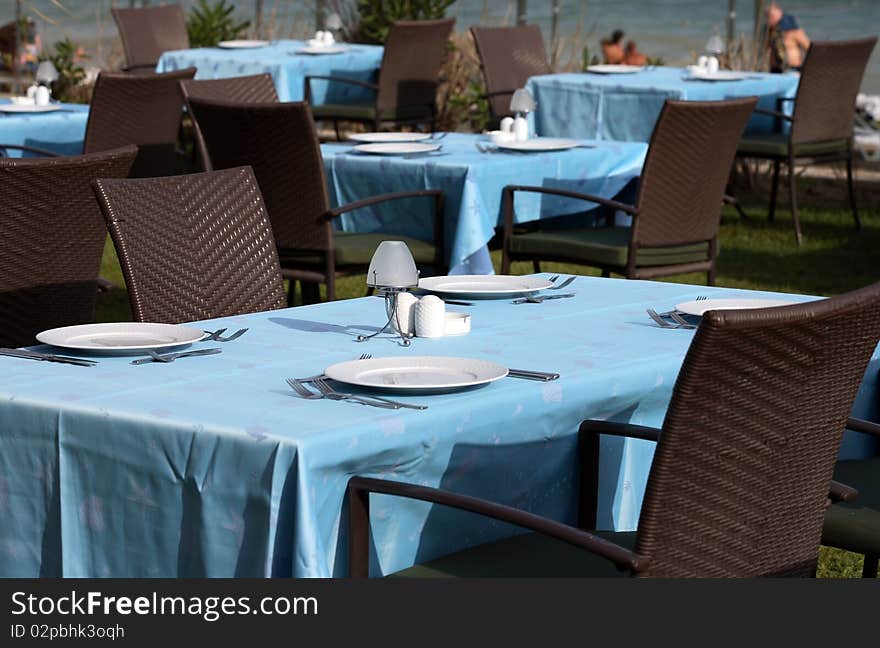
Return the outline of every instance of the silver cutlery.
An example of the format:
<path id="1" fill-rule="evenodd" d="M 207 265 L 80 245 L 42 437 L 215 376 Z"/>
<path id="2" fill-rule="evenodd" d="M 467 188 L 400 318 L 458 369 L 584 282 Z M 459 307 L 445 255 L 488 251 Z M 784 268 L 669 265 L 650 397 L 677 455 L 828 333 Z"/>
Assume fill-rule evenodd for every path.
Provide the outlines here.
<path id="1" fill-rule="evenodd" d="M 208 335 L 199 341 L 210 341 L 217 340 L 219 336 L 221 336 L 228 329 L 222 328 L 215 331 L 203 331 Z"/>
<path id="2" fill-rule="evenodd" d="M 673 313 L 667 316 L 673 318 L 676 323 L 672 323 L 666 320 L 663 315 L 659 314 L 652 309 L 647 309 L 647 313 L 655 323 L 662 328 L 675 329 L 693 329 L 697 328 L 696 325 L 690 324 L 676 313 Z"/>
<path id="3" fill-rule="evenodd" d="M 552 283 L 554 283 L 559 279 L 560 275 L 556 274 L 558 275 L 552 275 L 548 280 Z"/>
<path id="4" fill-rule="evenodd" d="M 435 140 L 440 140 L 444 138 L 448 135 L 448 132 L 444 131 L 442 132 L 434 132 L 432 133 L 430 138 L 428 139 Z"/>
<path id="5" fill-rule="evenodd" d="M 145 358 L 140 358 L 130 362 L 134 365 L 140 365 L 154 362 L 169 363 L 173 362 L 180 358 L 218 354 L 223 351 L 218 348 L 210 348 L 208 349 L 201 349 L 183 352 L 160 354 L 154 351 L 149 351 L 149 357 Z"/>
<path id="6" fill-rule="evenodd" d="M 343 394 L 334 391 L 317 376 L 311 381 L 319 391 L 319 393 L 315 393 L 310 390 L 303 384 L 305 382 L 290 377 L 286 381 L 291 388 L 299 395 L 304 398 L 312 400 L 323 399 L 357 402 L 361 404 L 378 407 L 386 409 L 399 409 L 398 405 L 393 405 L 375 400 L 371 400 L 350 394 Z"/>
<path id="7" fill-rule="evenodd" d="M 352 400 L 369 405 L 394 409 L 399 409 L 407 405 L 394 401 L 379 397 L 371 396 L 367 397 L 349 393 L 338 392 L 331 387 L 323 377 L 312 382 L 318 390 L 328 398 L 339 400 Z M 427 409 L 427 406 L 407 406 L 407 408 L 414 409 Z"/>
<path id="8" fill-rule="evenodd" d="M 244 328 L 238 330 L 232 334 L 224 337 L 220 336 L 214 337 L 213 339 L 219 342 L 230 342 L 237 339 L 249 330 L 248 328 Z"/>
<path id="9" fill-rule="evenodd" d="M 83 359 L 25 350 L 23 349 L 1 348 L 0 355 L 25 359 L 52 362 L 82 366 L 94 366 L 98 362 L 91 360 Z"/>
<path id="10" fill-rule="evenodd" d="M 568 286 L 576 280 L 576 276 L 569 277 L 561 283 L 557 285 L 555 285 L 547 290 L 558 290 L 564 288 Z M 555 283 L 555 279 L 550 280 Z"/>
<path id="11" fill-rule="evenodd" d="M 525 295 L 527 296 L 512 301 L 513 304 L 536 303 L 541 303 L 548 300 L 569 298 L 574 297 L 577 293 L 565 293 L 563 294 L 543 295 L 539 296 Z"/>
<path id="12" fill-rule="evenodd" d="M 561 376 L 557 373 L 544 372 L 529 370 L 525 370 L 509 368 L 508 371 L 508 376 L 510 377 L 542 381 L 549 381 L 556 380 Z"/>
<path id="13" fill-rule="evenodd" d="M 696 325 L 692 324 L 686 320 L 677 312 L 673 312 L 669 317 L 682 328 L 692 329 L 696 329 L 698 327 Z"/>

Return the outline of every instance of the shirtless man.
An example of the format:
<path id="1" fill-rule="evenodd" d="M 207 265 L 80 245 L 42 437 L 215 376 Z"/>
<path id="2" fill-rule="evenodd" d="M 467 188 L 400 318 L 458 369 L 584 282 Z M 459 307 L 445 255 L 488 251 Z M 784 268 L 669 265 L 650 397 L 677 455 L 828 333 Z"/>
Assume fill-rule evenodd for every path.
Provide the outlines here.
<path id="1" fill-rule="evenodd" d="M 793 15 L 784 13 L 780 6 L 775 3 L 771 3 L 767 10 L 767 23 L 769 30 L 769 41 L 771 61 L 771 70 L 780 72 L 786 69 L 800 69 L 803 63 L 805 54 L 810 45 L 810 40 L 804 30 L 799 27 L 796 19 Z"/>

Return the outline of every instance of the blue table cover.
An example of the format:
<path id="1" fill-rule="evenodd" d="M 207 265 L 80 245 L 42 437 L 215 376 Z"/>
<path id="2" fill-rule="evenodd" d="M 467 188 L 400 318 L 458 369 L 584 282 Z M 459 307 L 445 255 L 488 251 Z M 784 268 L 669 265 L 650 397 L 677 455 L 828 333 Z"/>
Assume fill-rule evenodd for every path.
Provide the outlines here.
<path id="1" fill-rule="evenodd" d="M 195 344 L 222 348 L 222 353 L 165 364 L 131 365 L 128 358 L 104 358 L 89 368 L 0 357 L 0 572 L 0 576 L 139 577 L 180 576 L 343 576 L 347 567 L 345 487 L 351 475 L 377 476 L 483 496 L 567 521 L 575 521 L 576 431 L 583 418 L 596 418 L 659 426 L 694 331 L 659 329 L 648 319 L 644 308 L 666 309 L 698 295 L 779 297 L 773 294 L 655 282 L 579 277 L 571 287 L 576 298 L 515 306 L 506 300 L 479 302 L 472 306 L 473 331 L 467 336 L 415 341 L 408 350 L 387 339 L 358 344 L 353 338 L 384 323 L 383 301 L 364 298 L 195 323 L 204 329 L 250 327 L 236 342 Z M 430 405 L 426 411 L 377 409 L 350 403 L 299 399 L 284 383 L 286 376 L 310 376 L 337 362 L 354 359 L 367 350 L 375 356 L 451 355 L 489 359 L 512 367 L 559 371 L 561 379 L 547 383 L 509 378 L 472 391 L 402 398 Z M 470 545 L 515 533 L 510 526 L 424 504 L 380 496 L 372 498 L 373 573 L 387 573 Z M 599 519 L 601 528 L 634 529 L 655 445 L 649 442 L 605 437 L 602 442 Z M 873 359 L 854 413 L 876 417 L 878 357 Z M 861 456 L 873 450 L 857 435 L 846 438 L 843 456 Z"/>
<path id="2" fill-rule="evenodd" d="M 337 76 L 375 82 L 384 50 L 381 46 L 340 44 L 349 49 L 343 53 L 314 55 L 296 53 L 307 45 L 304 41 L 278 40 L 265 47 L 249 49 L 200 48 L 165 52 L 158 61 L 157 72 L 166 72 L 194 66 L 198 69 L 196 79 L 212 79 L 268 73 L 273 77 L 280 101 L 302 101 L 304 97 L 304 77 L 311 75 Z M 312 81 L 312 99 L 314 104 L 333 103 L 372 103 L 376 95 L 368 89 L 350 84 Z"/>
<path id="3" fill-rule="evenodd" d="M 63 109 L 55 112 L 22 114 L 22 113 L 0 113 L 0 144 L 23 145 L 47 149 L 63 155 L 78 155 L 82 152 L 89 109 L 88 105 L 72 104 L 62 104 Z M 21 157 L 21 152 L 11 149 L 7 152 L 10 157 Z M 3 104 L 9 101 L 0 99 Z"/>
<path id="4" fill-rule="evenodd" d="M 650 67 L 637 73 L 623 74 L 572 73 L 537 76 L 528 80 L 527 87 L 537 101 L 537 110 L 530 115 L 535 133 L 545 136 L 563 136 L 628 141 L 649 141 L 655 122 L 666 99 L 698 100 L 720 100 L 753 96 L 759 97 L 758 107 L 777 111 L 776 99 L 780 97 L 795 97 L 800 76 L 795 73 L 777 74 L 755 73 L 749 78 L 737 81 L 710 82 L 687 79 L 687 70 L 671 67 Z M 773 132 L 774 119 L 768 116 L 754 115 L 746 129 L 747 133 Z M 792 103 L 787 101 L 784 108 L 790 111 Z"/>
<path id="5" fill-rule="evenodd" d="M 443 146 L 439 155 L 434 154 L 405 157 L 367 155 L 352 151 L 352 143 L 322 145 L 331 201 L 339 205 L 379 194 L 418 189 L 442 189 L 446 198 L 446 241 L 452 274 L 488 274 L 494 272 L 486 246 L 501 223 L 502 189 L 511 184 L 553 187 L 613 198 L 640 175 L 647 148 L 642 142 L 592 142 L 596 146 L 548 153 L 529 153 L 509 152 L 481 153 L 475 144 L 486 141 L 483 136 L 451 133 L 436 142 Z M 433 239 L 431 212 L 426 202 L 413 200 L 400 203 L 388 203 L 344 215 L 339 223 L 343 230 L 361 232 L 388 231 L 425 240 Z M 596 206 L 591 203 L 536 194 L 520 194 L 516 201 L 517 219 L 522 222 L 583 212 Z"/>

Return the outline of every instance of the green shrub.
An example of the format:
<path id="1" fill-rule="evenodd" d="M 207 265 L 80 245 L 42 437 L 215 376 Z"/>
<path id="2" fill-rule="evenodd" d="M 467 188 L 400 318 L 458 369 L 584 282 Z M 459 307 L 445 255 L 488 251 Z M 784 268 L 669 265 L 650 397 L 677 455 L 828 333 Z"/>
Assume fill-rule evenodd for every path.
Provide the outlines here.
<path id="1" fill-rule="evenodd" d="M 396 20 L 427 20 L 444 18 L 448 8 L 453 4 L 454 0 L 357 0 L 357 10 L 360 20 L 352 35 L 352 40 L 365 43 L 384 43 L 391 25 Z"/>
<path id="2" fill-rule="evenodd" d="M 52 90 L 53 98 L 63 102 L 76 103 L 88 103 L 88 98 L 81 97 L 82 93 L 77 91 L 86 77 L 85 70 L 79 65 L 79 61 L 89 57 L 69 38 L 55 43 L 53 47 L 54 52 L 48 57 L 58 72 L 58 78 L 52 83 Z"/>
<path id="3" fill-rule="evenodd" d="M 217 0 L 211 4 L 208 0 L 198 0 L 197 4 L 192 8 L 187 19 L 187 28 L 191 47 L 209 47 L 217 45 L 220 41 L 238 39 L 250 25 L 250 21 L 237 22 L 232 15 L 235 10 L 235 5 L 227 5 L 226 0 Z"/>

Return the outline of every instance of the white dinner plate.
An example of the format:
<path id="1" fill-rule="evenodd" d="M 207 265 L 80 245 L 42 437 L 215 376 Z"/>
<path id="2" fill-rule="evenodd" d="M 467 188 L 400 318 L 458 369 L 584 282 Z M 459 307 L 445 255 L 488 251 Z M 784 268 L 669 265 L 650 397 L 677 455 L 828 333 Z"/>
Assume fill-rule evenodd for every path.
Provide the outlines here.
<path id="1" fill-rule="evenodd" d="M 360 144 L 353 147 L 353 150 L 363 153 L 378 155 L 403 155 L 425 153 L 439 150 L 441 147 L 437 144 L 430 144 L 418 142 L 388 142 L 384 143 L 374 143 Z"/>
<path id="2" fill-rule="evenodd" d="M 546 279 L 538 277 L 497 275 L 448 275 L 423 278 L 419 280 L 419 288 L 430 292 L 474 298 L 495 298 L 524 295 L 551 288 L 554 284 Z"/>
<path id="3" fill-rule="evenodd" d="M 688 315 L 702 316 L 706 311 L 713 310 L 746 309 L 767 308 L 791 305 L 798 302 L 782 300 L 747 298 L 741 299 L 711 299 L 690 301 L 678 304 L 674 308 Z"/>
<path id="4" fill-rule="evenodd" d="M 263 40 L 230 40 L 226 41 L 222 41 L 217 44 L 217 47 L 225 49 L 248 49 L 259 48 L 267 46 L 270 42 Z"/>
<path id="5" fill-rule="evenodd" d="M 639 72 L 645 69 L 645 66 L 640 66 L 616 64 L 599 64 L 587 67 L 587 72 L 602 74 L 626 74 Z"/>
<path id="6" fill-rule="evenodd" d="M 349 361 L 336 364 L 326 368 L 324 374 L 332 380 L 365 388 L 413 392 L 444 392 L 487 384 L 505 377 L 508 373 L 508 368 L 493 362 L 481 359 L 435 356 L 402 356 Z"/>
<path id="7" fill-rule="evenodd" d="M 415 142 L 430 139 L 432 135 L 430 133 L 406 132 L 370 132 L 366 133 L 358 133 L 349 135 L 349 139 L 355 141 L 365 143 L 394 143 Z"/>
<path id="8" fill-rule="evenodd" d="M 197 328 L 178 325 L 154 323 L 123 322 L 77 325 L 52 329 L 41 332 L 35 337 L 39 342 L 62 348 L 111 355 L 125 355 L 186 345 L 196 342 L 205 336 L 205 332 Z"/>
<path id="9" fill-rule="evenodd" d="M 544 152 L 564 150 L 585 146 L 578 141 L 570 139 L 561 138 L 535 137 L 524 141 L 501 143 L 497 144 L 498 149 L 506 149 L 524 152 Z"/>
<path id="10" fill-rule="evenodd" d="M 0 104 L 0 112 L 13 113 L 43 113 L 61 110 L 63 106 L 56 104 L 43 105 L 12 103 Z"/>
<path id="11" fill-rule="evenodd" d="M 340 54 L 346 52 L 350 48 L 343 46 L 313 46 L 311 45 L 297 50 L 297 54 L 320 55 L 325 55 Z"/>
<path id="12" fill-rule="evenodd" d="M 720 70 L 713 72 L 697 70 L 692 70 L 689 74 L 688 78 L 693 80 L 710 81 L 739 81 L 750 77 L 754 73 L 726 70 Z"/>

